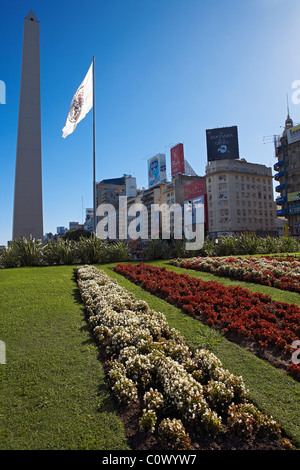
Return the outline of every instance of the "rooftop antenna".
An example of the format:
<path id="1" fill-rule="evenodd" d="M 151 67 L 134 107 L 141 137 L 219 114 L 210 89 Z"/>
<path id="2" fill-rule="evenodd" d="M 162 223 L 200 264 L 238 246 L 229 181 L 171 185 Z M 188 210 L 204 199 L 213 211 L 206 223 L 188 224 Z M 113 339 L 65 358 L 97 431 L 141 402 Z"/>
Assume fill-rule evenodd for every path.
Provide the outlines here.
<path id="1" fill-rule="evenodd" d="M 274 135 L 272 136 L 267 136 L 263 137 L 263 142 L 264 144 L 268 144 L 273 142 L 274 145 L 275 157 L 276 155 L 277 148 L 279 144 L 280 135 Z"/>

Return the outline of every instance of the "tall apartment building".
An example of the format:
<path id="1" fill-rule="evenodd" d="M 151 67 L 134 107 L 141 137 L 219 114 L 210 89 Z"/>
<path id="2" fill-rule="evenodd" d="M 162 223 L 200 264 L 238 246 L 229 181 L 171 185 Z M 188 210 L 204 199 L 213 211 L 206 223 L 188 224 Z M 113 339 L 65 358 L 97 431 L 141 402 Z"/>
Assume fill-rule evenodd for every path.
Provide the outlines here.
<path id="1" fill-rule="evenodd" d="M 274 177 L 278 184 L 274 189 L 279 195 L 276 200 L 276 204 L 281 207 L 277 211 L 277 215 L 285 217 L 288 225 L 288 234 L 292 236 L 300 236 L 300 125 L 294 127 L 292 120 L 288 114 L 285 124 L 285 128 L 281 138 L 277 141 L 276 156 L 278 160 L 273 167 L 277 172 Z"/>
<path id="2" fill-rule="evenodd" d="M 274 234 L 274 224 L 275 214 L 273 196 L 272 173 L 272 169 L 260 164 L 249 163 L 244 159 L 225 159 L 210 162 L 206 167 L 206 185 L 208 209 L 208 216 L 209 236 L 213 237 L 217 237 L 223 234 L 228 235 L 245 232 L 254 232 L 261 235 L 270 234 Z"/>
<path id="3" fill-rule="evenodd" d="M 135 197 L 137 192 L 136 183 L 136 179 L 130 175 L 123 175 L 123 177 L 117 178 L 107 179 L 103 180 L 96 184 L 96 202 L 97 208 L 101 205 L 108 204 L 114 207 L 116 216 L 116 233 L 114 239 L 118 239 L 120 237 L 118 235 L 121 228 L 122 232 L 124 229 L 124 225 L 123 218 L 120 212 L 123 208 L 119 206 L 120 196 Z M 112 214 L 108 214 L 107 223 L 107 228 L 105 225 L 104 230 L 108 229 L 109 220 L 111 220 Z M 102 216 L 97 218 L 97 224 L 104 219 L 107 215 Z"/>

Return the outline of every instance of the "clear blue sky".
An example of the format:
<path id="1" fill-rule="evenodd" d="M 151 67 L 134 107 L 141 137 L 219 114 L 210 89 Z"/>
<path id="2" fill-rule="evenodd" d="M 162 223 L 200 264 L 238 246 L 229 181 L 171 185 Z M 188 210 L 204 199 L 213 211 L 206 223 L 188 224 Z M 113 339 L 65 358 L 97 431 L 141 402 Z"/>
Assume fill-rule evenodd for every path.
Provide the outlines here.
<path id="1" fill-rule="evenodd" d="M 94 55 L 96 59 L 96 130 L 97 180 L 122 176 L 125 172 L 135 176 L 139 187 L 147 186 L 147 159 L 158 153 L 167 153 L 167 173 L 170 173 L 170 146 L 179 142 L 184 142 L 185 157 L 200 176 L 205 173 L 206 155 L 205 129 L 238 125 L 240 156 L 251 162 L 272 166 L 275 161 L 273 143 L 264 144 L 263 137 L 281 133 L 286 116 L 286 94 L 290 100 L 290 113 L 295 123 L 300 122 L 300 106 L 291 102 L 293 80 L 300 80 L 299 29 L 300 4 L 298 0 L 101 0 L 51 0 L 1 0 L 0 28 L 1 46 L 0 77 L 6 84 L 6 105 L 0 104 L 0 156 L 1 168 L 0 195 L 0 244 L 6 244 L 12 235 L 13 199 L 23 28 L 24 18 L 32 8 L 40 23 L 41 59 L 42 142 L 44 232 L 56 232 L 57 226 L 68 226 L 69 221 L 82 221 L 82 207 L 92 207 L 92 112 L 79 124 L 73 134 L 62 140 L 62 131 L 72 98 L 87 71 Z"/>

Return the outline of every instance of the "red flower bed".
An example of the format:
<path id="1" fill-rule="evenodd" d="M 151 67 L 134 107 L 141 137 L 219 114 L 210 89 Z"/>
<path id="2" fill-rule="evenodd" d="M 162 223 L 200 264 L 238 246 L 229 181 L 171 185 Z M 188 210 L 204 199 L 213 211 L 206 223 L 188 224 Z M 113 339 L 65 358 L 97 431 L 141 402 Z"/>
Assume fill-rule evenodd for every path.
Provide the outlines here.
<path id="1" fill-rule="evenodd" d="M 249 291 L 239 286 L 231 286 L 227 287 L 215 281 L 206 282 L 192 277 L 141 263 L 137 266 L 120 264 L 115 268 L 116 272 L 123 275 L 133 282 L 140 285 L 146 290 L 177 306 L 190 315 L 199 317 L 210 326 L 218 329 L 225 333 L 250 340 L 263 349 L 268 349 L 286 354 L 291 352 L 292 343 L 300 338 L 300 309 L 297 305 L 275 301 L 269 296 Z"/>

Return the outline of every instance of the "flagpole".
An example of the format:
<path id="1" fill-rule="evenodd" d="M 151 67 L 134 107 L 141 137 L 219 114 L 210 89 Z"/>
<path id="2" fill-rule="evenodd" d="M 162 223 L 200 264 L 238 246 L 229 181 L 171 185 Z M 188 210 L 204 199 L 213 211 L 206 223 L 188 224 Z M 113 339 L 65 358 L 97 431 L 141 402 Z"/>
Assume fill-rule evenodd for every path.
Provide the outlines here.
<path id="1" fill-rule="evenodd" d="M 96 163 L 95 142 L 95 56 L 93 56 L 93 232 L 95 236 L 96 234 Z"/>

